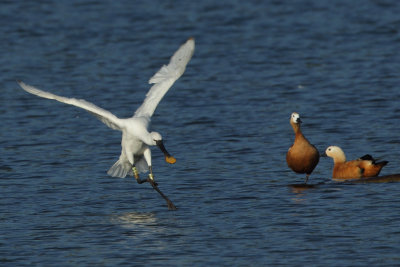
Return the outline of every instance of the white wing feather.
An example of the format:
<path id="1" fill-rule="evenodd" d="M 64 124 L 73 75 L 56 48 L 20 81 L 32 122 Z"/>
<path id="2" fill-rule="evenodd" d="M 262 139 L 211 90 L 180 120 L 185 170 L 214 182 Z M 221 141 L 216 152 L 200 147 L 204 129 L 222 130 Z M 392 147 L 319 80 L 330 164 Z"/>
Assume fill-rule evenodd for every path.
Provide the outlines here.
<path id="1" fill-rule="evenodd" d="M 169 64 L 164 66 L 149 80 L 149 84 L 154 84 L 148 92 L 145 99 L 143 103 L 136 111 L 134 117 L 144 116 L 151 117 L 155 110 L 158 104 L 169 89 L 174 83 L 184 72 L 188 63 L 192 56 L 194 51 L 195 43 L 192 37 L 177 50 L 171 58 Z"/>
<path id="2" fill-rule="evenodd" d="M 56 100 L 63 103 L 72 105 L 86 110 L 94 115 L 98 118 L 104 123 L 111 128 L 117 130 L 121 130 L 120 124 L 120 120 L 114 115 L 110 112 L 95 105 L 82 99 L 69 98 L 60 96 L 47 92 L 38 89 L 32 86 L 26 84 L 18 80 L 19 85 L 26 91 L 30 93 L 44 98 Z"/>

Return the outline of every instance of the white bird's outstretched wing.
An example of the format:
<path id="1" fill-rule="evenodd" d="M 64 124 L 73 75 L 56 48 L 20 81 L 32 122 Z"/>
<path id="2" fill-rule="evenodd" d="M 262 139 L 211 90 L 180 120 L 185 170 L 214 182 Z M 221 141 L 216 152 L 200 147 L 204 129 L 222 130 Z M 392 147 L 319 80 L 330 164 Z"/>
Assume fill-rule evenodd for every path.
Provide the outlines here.
<path id="1" fill-rule="evenodd" d="M 191 58 L 194 51 L 195 43 L 193 38 L 189 38 L 174 54 L 171 58 L 169 64 L 164 66 L 149 80 L 149 84 L 154 84 L 148 92 L 145 99 L 143 103 L 136 111 L 134 117 L 143 116 L 151 117 L 160 101 L 169 89 L 178 78 L 184 73 L 186 66 Z"/>
<path id="2" fill-rule="evenodd" d="M 111 128 L 117 130 L 121 130 L 119 119 L 114 115 L 110 112 L 82 99 L 69 98 L 60 96 L 47 92 L 38 89 L 32 86 L 26 84 L 21 81 L 18 81 L 18 84 L 26 91 L 30 93 L 44 98 L 56 100 L 60 102 L 72 105 L 86 110 L 94 115 L 98 118 L 104 123 Z"/>

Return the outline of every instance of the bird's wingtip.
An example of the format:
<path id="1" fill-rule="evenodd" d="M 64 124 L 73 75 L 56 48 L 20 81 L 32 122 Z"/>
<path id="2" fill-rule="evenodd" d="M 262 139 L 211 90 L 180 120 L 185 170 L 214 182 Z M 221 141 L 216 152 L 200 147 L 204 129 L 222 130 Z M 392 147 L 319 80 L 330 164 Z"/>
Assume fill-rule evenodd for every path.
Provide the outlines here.
<path id="1" fill-rule="evenodd" d="M 193 37 L 189 37 L 185 44 L 185 45 L 190 47 L 191 50 L 194 50 L 195 44 L 195 38 Z"/>
<path id="2" fill-rule="evenodd" d="M 18 84 L 22 89 L 27 90 L 25 88 L 29 85 L 26 84 L 21 80 L 18 79 L 16 80 Z"/>

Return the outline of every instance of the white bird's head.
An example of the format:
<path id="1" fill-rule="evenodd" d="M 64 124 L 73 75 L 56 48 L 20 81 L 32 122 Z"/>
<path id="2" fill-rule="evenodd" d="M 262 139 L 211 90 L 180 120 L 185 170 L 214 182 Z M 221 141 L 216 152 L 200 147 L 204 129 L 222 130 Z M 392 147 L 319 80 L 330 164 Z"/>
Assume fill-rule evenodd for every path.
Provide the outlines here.
<path id="1" fill-rule="evenodd" d="M 156 145 L 157 141 L 162 141 L 162 138 L 161 134 L 160 134 L 157 132 L 151 132 L 150 134 L 153 141 L 154 141 L 154 145 Z"/>
<path id="2" fill-rule="evenodd" d="M 162 136 L 157 132 L 151 132 L 150 134 L 152 138 L 153 142 L 154 140 L 154 145 L 157 145 L 164 154 L 165 158 L 165 160 L 167 163 L 174 164 L 176 161 L 176 159 L 172 156 L 169 154 L 164 145 L 162 140 Z"/>

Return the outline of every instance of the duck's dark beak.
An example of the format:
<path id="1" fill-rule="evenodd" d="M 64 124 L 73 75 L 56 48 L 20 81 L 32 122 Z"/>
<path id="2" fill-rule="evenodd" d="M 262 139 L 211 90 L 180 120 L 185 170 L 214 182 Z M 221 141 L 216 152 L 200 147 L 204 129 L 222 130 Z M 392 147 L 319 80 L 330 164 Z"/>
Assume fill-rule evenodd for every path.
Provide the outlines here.
<path id="1" fill-rule="evenodd" d="M 156 144 L 164 154 L 165 158 L 165 160 L 167 163 L 174 164 L 176 161 L 176 159 L 168 153 L 168 152 L 164 146 L 163 141 L 161 140 L 157 141 L 156 140 Z"/>
<path id="2" fill-rule="evenodd" d="M 296 123 L 300 124 L 301 122 L 302 124 L 302 120 L 299 118 L 297 118 Z"/>
<path id="3" fill-rule="evenodd" d="M 320 157 L 328 157 L 326 153 L 327 152 L 322 152 L 321 154 L 320 152 Z"/>

